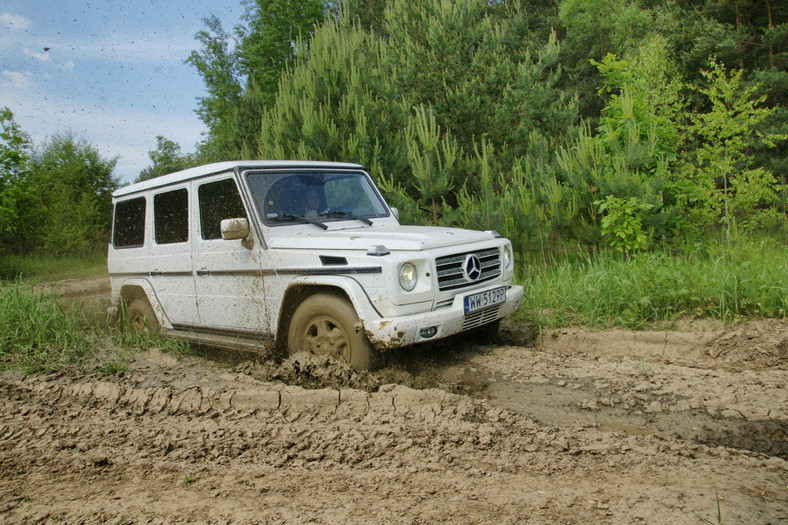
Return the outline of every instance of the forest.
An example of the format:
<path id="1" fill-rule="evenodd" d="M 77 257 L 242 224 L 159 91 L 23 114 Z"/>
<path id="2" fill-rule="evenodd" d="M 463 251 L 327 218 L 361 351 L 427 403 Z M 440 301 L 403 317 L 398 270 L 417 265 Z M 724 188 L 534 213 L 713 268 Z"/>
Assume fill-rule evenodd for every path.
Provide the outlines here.
<path id="1" fill-rule="evenodd" d="M 366 166 L 406 222 L 497 230 L 513 240 L 520 254 L 559 255 L 578 246 L 594 251 L 607 248 L 628 255 L 637 251 L 680 247 L 717 233 L 726 241 L 757 232 L 784 232 L 786 215 L 786 96 L 788 92 L 786 7 L 761 1 L 703 1 L 691 2 L 610 0 L 545 2 L 426 1 L 422 2 L 356 0 L 341 4 L 272 2 L 249 3 L 247 25 L 228 34 L 215 19 L 209 19 L 188 62 L 199 70 L 209 91 L 196 110 L 211 131 L 194 158 L 199 162 L 240 158 L 353 160 Z"/>
<path id="2" fill-rule="evenodd" d="M 683 253 L 702 243 L 729 246 L 743 239 L 766 238 L 774 245 L 785 245 L 788 211 L 788 6 L 769 0 L 544 0 L 528 1 L 438 0 L 242 1 L 247 13 L 239 26 L 225 29 L 216 17 L 207 17 L 185 62 L 200 73 L 207 91 L 194 110 L 209 130 L 194 152 L 184 153 L 180 145 L 160 135 L 139 181 L 207 162 L 234 159 L 315 159 L 364 164 L 404 222 L 496 230 L 511 239 L 523 260 L 545 262 L 606 252 L 627 260 L 640 253 Z M 43 254 L 70 255 L 103 250 L 108 236 L 111 192 L 118 186 L 113 159 L 102 159 L 93 146 L 66 132 L 36 147 L 13 119 L 12 108 L 3 108 L 0 144 L 0 247 L 5 255 Z"/>

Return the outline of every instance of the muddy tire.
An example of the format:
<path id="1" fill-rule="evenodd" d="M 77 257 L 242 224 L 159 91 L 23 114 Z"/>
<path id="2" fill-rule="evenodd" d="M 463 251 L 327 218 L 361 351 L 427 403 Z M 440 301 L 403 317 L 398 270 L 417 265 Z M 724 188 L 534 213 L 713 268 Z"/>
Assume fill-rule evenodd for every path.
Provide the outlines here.
<path id="1" fill-rule="evenodd" d="M 154 335 L 160 331 L 160 326 L 157 318 L 151 306 L 146 298 L 137 298 L 127 305 L 126 312 L 125 327 L 131 331 L 148 333 Z"/>
<path id="2" fill-rule="evenodd" d="M 501 321 L 499 320 L 484 326 L 476 330 L 471 334 L 471 338 L 474 343 L 481 345 L 488 345 L 495 344 L 498 340 Z"/>
<path id="3" fill-rule="evenodd" d="M 339 360 L 343 360 L 356 369 L 365 370 L 373 368 L 377 361 L 377 352 L 361 330 L 357 330 L 358 316 L 352 305 L 344 298 L 327 294 L 317 294 L 309 297 L 300 304 L 293 315 L 288 332 L 287 347 L 290 355 L 300 351 L 306 351 L 319 355 L 330 355 Z"/>

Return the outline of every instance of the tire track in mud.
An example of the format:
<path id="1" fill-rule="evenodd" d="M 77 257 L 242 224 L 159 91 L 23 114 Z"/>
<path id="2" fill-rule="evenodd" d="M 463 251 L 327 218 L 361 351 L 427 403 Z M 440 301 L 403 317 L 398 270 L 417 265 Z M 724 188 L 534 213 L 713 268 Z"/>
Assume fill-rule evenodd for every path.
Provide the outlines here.
<path id="1" fill-rule="evenodd" d="M 622 395 L 615 391 L 594 388 L 592 378 L 582 381 L 568 382 L 532 383 L 492 379 L 485 393 L 491 404 L 516 411 L 543 424 L 564 427 L 574 425 L 597 428 L 602 431 L 623 432 L 632 435 L 663 435 L 711 446 L 723 446 L 752 451 L 788 460 L 788 421 L 776 419 L 750 420 L 737 411 L 712 411 L 701 406 L 651 393 L 641 393 L 634 395 Z"/>
<path id="2" fill-rule="evenodd" d="M 514 412 L 478 400 L 437 389 L 415 390 L 406 386 L 384 385 L 375 392 L 340 388 L 309 390 L 294 386 L 261 382 L 243 374 L 210 371 L 211 364 L 188 358 L 181 362 L 113 378 L 89 377 L 0 376 L 0 481 L 0 515 L 11 521 L 51 519 L 63 522 L 107 522 L 134 515 L 137 521 L 355 522 L 359 507 L 371 521 L 417 522 L 495 521 L 517 523 L 524 515 L 545 523 L 560 515 L 566 523 L 603 522 L 614 516 L 671 516 L 676 523 L 704 505 L 701 497 L 686 498 L 682 483 L 702 484 L 705 476 L 696 463 L 701 460 L 723 476 L 722 486 L 747 516 L 778 516 L 783 500 L 776 492 L 784 462 L 759 455 L 706 447 L 658 436 L 630 436 L 584 429 L 543 426 Z M 756 503 L 741 497 L 743 484 L 768 488 L 768 497 Z M 656 486 L 645 484 L 646 472 L 678 472 L 682 475 Z M 600 489 L 598 480 L 609 479 L 612 489 Z M 429 504 L 435 498 L 450 503 L 446 508 Z M 216 511 L 205 518 L 206 499 Z M 182 369 L 198 367 L 199 375 Z"/>
<path id="3" fill-rule="evenodd" d="M 286 367 L 256 363 L 228 368 L 189 356 L 179 361 L 155 351 L 140 354 L 121 376 L 18 376 L 0 373 L 0 522 L 53 521 L 63 523 L 353 523 L 364 522 L 421 523 L 690 523 L 715 519 L 717 495 L 722 496 L 723 520 L 732 523 L 781 523 L 788 520 L 788 461 L 772 455 L 718 445 L 736 445 L 727 437 L 700 445 L 698 435 L 677 435 L 670 417 L 696 410 L 725 422 L 766 421 L 785 424 L 784 377 L 788 321 L 766 330 L 741 329 L 703 334 L 590 334 L 571 329 L 572 346 L 562 335 L 537 348 L 518 332 L 509 335 L 511 347 L 463 347 L 449 352 L 414 356 L 414 365 L 397 365 L 373 375 L 354 374 L 340 367 L 305 359 Z M 507 403 L 505 396 L 512 388 L 520 389 Z M 646 427 L 665 418 L 664 427 Z"/>
<path id="4" fill-rule="evenodd" d="M 566 428 L 577 426 L 633 435 L 661 435 L 712 446 L 721 445 L 788 459 L 788 373 L 782 360 L 776 368 L 770 368 L 727 370 L 701 369 L 671 362 L 644 361 L 617 354 L 593 353 L 584 348 L 571 352 L 546 352 L 543 348 L 496 347 L 484 355 L 470 355 L 469 359 L 478 369 L 474 380 L 486 384 L 478 394 L 493 405 L 512 410 L 543 424 Z"/>
<path id="5" fill-rule="evenodd" d="M 88 422 L 64 433 L 59 429 L 73 427 L 69 422 L 86 418 L 95 423 L 96 413 L 130 426 L 128 438 L 124 445 L 137 442 L 141 448 L 171 454 L 180 448 L 189 449 L 203 441 L 213 443 L 210 452 L 191 450 L 187 455 L 193 458 L 203 455 L 236 457 L 251 448 L 263 452 L 278 465 L 294 461 L 333 460 L 340 464 L 352 464 L 390 455 L 389 450 L 473 446 L 490 444 L 493 439 L 512 434 L 499 423 L 514 417 L 500 410 L 438 390 L 419 391 L 392 385 L 372 394 L 357 390 L 306 390 L 299 387 L 251 387 L 239 389 L 177 388 L 165 386 L 137 387 L 105 381 L 72 383 L 35 379 L 28 381 L 4 382 L 0 394 L 14 404 L 5 407 L 3 419 L 8 421 L 0 438 L 0 445 L 19 444 L 46 437 L 60 441 L 55 447 L 85 450 L 99 448 L 106 435 Z M 313 440 L 313 433 L 325 433 L 319 426 L 328 423 L 336 426 L 336 430 Z M 446 421 L 446 430 L 424 430 L 437 420 Z M 172 420 L 186 433 L 169 430 L 162 424 Z M 154 431 L 145 431 L 144 426 L 137 426 L 140 420 L 153 423 Z M 14 419 L 28 420 L 30 424 L 11 427 Z M 116 434 L 108 439 L 113 446 L 119 446 Z M 396 437 L 399 433 L 409 436 L 401 444 Z M 538 447 L 550 447 L 549 439 Z M 349 444 L 343 443 L 350 434 Z"/>
<path id="6" fill-rule="evenodd" d="M 12 402 L 2 410 L 5 423 L 0 430 L 0 447 L 45 439 L 55 440 L 55 448 L 88 451 L 108 446 L 129 446 L 152 453 L 180 456 L 193 459 L 206 456 L 235 458 L 250 450 L 256 461 L 261 452 L 278 467 L 293 461 L 329 461 L 354 465 L 361 462 L 400 461 L 391 455 L 394 450 L 448 464 L 464 456 L 474 457 L 475 464 L 513 472 L 533 467 L 521 453 L 572 453 L 565 460 L 578 455 L 618 454 L 648 437 L 609 434 L 604 442 L 581 431 L 540 425 L 511 411 L 437 389 L 419 390 L 387 384 L 377 392 L 327 389 L 311 390 L 285 385 L 264 385 L 233 388 L 150 386 L 142 387 L 111 381 L 67 381 L 36 378 L 23 381 L 3 381 L 0 396 Z M 660 439 L 658 449 L 674 450 L 680 454 L 701 450 L 702 446 Z M 107 433 L 100 425 L 101 419 L 113 420 L 124 430 Z M 540 469 L 543 474 L 562 471 L 561 460 Z M 478 454 L 494 448 L 496 458 Z M 324 425 L 335 427 L 326 433 Z M 169 429 L 167 421 L 176 422 Z M 20 420 L 28 424 L 13 425 Z"/>

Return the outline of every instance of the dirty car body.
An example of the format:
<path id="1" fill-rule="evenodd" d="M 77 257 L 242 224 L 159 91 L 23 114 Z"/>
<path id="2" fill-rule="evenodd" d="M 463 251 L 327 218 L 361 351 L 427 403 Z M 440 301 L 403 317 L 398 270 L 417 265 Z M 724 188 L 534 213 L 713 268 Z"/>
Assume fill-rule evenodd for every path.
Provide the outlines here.
<path id="1" fill-rule="evenodd" d="M 294 340 L 311 351 L 335 353 L 347 359 L 362 344 L 371 352 L 439 339 L 455 334 L 492 325 L 519 307 L 524 290 L 513 283 L 514 261 L 510 242 L 491 231 L 482 232 L 450 228 L 400 225 L 395 210 L 388 206 L 362 165 L 340 163 L 284 161 L 237 161 L 202 166 L 122 188 L 114 193 L 113 233 L 107 254 L 114 307 L 135 302 L 148 309 L 150 320 L 169 333 L 204 342 L 245 343 L 275 340 L 283 349 L 296 350 Z M 370 362 L 363 360 L 353 366 L 366 367 Z"/>

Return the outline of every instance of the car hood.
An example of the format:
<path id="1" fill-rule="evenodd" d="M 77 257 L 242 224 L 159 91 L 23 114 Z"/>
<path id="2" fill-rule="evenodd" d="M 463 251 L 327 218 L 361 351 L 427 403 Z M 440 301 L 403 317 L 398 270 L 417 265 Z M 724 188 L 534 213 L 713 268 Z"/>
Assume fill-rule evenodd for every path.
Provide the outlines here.
<path id="1" fill-rule="evenodd" d="M 440 227 L 414 226 L 385 226 L 334 230 L 302 229 L 292 231 L 287 235 L 276 235 L 266 239 L 269 248 L 323 250 L 367 250 L 370 246 L 383 245 L 391 251 L 417 251 L 490 240 L 496 238 L 492 232 Z"/>

